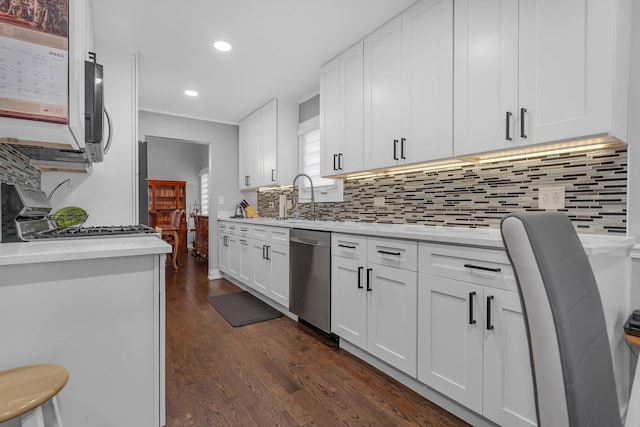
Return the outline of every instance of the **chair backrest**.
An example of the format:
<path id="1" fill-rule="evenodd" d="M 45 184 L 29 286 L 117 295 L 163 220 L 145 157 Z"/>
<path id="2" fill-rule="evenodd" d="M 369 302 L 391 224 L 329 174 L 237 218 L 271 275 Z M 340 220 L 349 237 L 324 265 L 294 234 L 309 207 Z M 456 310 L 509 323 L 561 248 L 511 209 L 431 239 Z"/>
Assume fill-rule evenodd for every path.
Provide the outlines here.
<path id="1" fill-rule="evenodd" d="M 534 382 L 539 426 L 594 426 L 621 426 L 621 422 L 610 350 L 602 304 L 596 282 L 587 257 L 571 222 L 565 214 L 553 213 L 509 214 L 502 219 L 501 226 L 503 240 L 515 272 L 527 329 Z"/>
<path id="2" fill-rule="evenodd" d="M 179 228 L 181 223 L 183 214 L 184 214 L 184 210 L 181 210 L 177 209 L 173 211 L 172 211 L 170 215 L 170 225 L 174 227 Z"/>
<path id="3" fill-rule="evenodd" d="M 151 228 L 155 228 L 157 224 L 157 213 L 153 211 L 149 211 L 149 225 Z"/>

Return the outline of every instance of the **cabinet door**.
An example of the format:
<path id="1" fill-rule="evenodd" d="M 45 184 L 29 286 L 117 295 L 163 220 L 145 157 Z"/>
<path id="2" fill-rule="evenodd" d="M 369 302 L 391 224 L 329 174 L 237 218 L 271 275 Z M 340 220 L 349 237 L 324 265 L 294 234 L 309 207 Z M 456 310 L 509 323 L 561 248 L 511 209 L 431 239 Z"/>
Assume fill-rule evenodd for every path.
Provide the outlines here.
<path id="1" fill-rule="evenodd" d="M 517 427 L 524 426 L 535 426 L 537 422 L 527 334 L 518 293 L 485 287 L 484 304 L 486 309 L 490 307 L 490 315 L 483 316 L 484 329 L 484 394 L 483 415 L 500 425 Z M 488 305 L 487 298 L 491 298 Z"/>
<path id="2" fill-rule="evenodd" d="M 278 134 L 278 108 L 277 99 L 274 99 L 260 109 L 261 119 L 261 137 L 260 150 L 262 162 L 259 174 L 260 178 L 256 186 L 268 186 L 277 183 L 277 166 Z"/>
<path id="3" fill-rule="evenodd" d="M 400 163 L 411 163 L 445 158 L 453 156 L 453 0 L 422 0 L 402 14 L 402 43 L 403 123 L 400 146 Z"/>
<path id="4" fill-rule="evenodd" d="M 366 349 L 367 313 L 367 293 L 365 287 L 365 272 L 366 262 L 336 256 L 332 256 L 331 275 L 331 328 L 332 332 L 362 349 Z"/>
<path id="5" fill-rule="evenodd" d="M 227 239 L 229 235 L 225 233 L 225 234 L 221 233 L 219 236 L 219 270 L 225 273 L 229 273 L 229 256 L 230 258 L 229 248 L 227 245 Z"/>
<path id="6" fill-rule="evenodd" d="M 518 105 L 518 2 L 511 0 L 455 0 L 454 112 L 454 152 L 456 156 L 514 147 L 518 145 L 517 127 L 519 114 Z"/>
<path id="7" fill-rule="evenodd" d="M 377 357 L 411 376 L 415 377 L 417 372 L 417 272 L 373 264 L 369 264 L 366 272 L 369 276 L 370 291 L 368 291 L 367 332 L 367 351 Z"/>
<path id="8" fill-rule="evenodd" d="M 229 254 L 228 274 L 235 278 L 239 278 L 240 274 L 241 246 L 238 237 L 233 235 L 229 235 L 227 239 L 227 247 Z"/>
<path id="9" fill-rule="evenodd" d="M 267 248 L 270 266 L 271 280 L 270 294 L 269 295 L 271 299 L 288 308 L 289 306 L 289 245 L 271 244 Z"/>
<path id="10" fill-rule="evenodd" d="M 239 183 L 241 189 L 255 187 L 260 169 L 260 129 L 261 125 L 260 120 L 260 111 L 256 111 L 240 122 L 239 129 Z"/>
<path id="11" fill-rule="evenodd" d="M 483 360 L 483 330 L 482 309 L 483 287 L 473 284 L 431 275 L 419 274 L 418 297 L 418 379 L 424 383 L 465 406 L 482 414 Z"/>
<path id="12" fill-rule="evenodd" d="M 569 0 L 560 2 L 552 0 L 521 0 L 519 17 L 519 69 L 520 75 L 519 106 L 527 110 L 524 116 L 525 127 L 521 132 L 526 136 L 527 144 L 540 143 L 610 132 L 612 128 L 613 100 L 613 63 L 615 23 L 614 15 L 616 8 L 613 0 Z"/>
<path id="13" fill-rule="evenodd" d="M 321 147 L 321 176 L 329 176 L 338 173 L 338 158 L 340 133 L 339 129 L 340 123 L 340 57 L 336 57 L 320 69 L 320 125 Z"/>
<path id="14" fill-rule="evenodd" d="M 239 239 L 239 259 L 238 279 L 250 287 L 252 284 L 252 256 L 251 245 L 248 239 Z"/>
<path id="15" fill-rule="evenodd" d="M 402 76 L 401 63 L 401 18 L 397 17 L 380 28 L 364 39 L 364 169 L 374 169 L 397 164 L 400 158 L 401 96 L 401 80 Z"/>
<path id="16" fill-rule="evenodd" d="M 251 244 L 252 274 L 252 283 L 251 287 L 265 295 L 269 295 L 270 283 L 271 278 L 270 265 L 266 257 L 266 251 L 265 247 L 267 246 L 265 242 L 256 240 L 250 240 Z"/>
<path id="17" fill-rule="evenodd" d="M 340 173 L 350 173 L 363 170 L 364 142 L 363 129 L 364 111 L 364 75 L 363 42 L 361 41 L 343 53 L 340 57 L 340 115 L 339 136 L 337 167 Z"/>

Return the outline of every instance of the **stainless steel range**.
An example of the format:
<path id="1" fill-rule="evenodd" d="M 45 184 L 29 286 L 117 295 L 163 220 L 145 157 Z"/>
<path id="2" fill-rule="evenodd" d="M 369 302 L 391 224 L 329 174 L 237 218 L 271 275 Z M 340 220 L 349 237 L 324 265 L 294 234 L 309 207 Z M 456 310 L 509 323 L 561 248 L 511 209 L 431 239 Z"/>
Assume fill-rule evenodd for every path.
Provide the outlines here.
<path id="1" fill-rule="evenodd" d="M 43 191 L 16 184 L 9 184 L 3 183 L 0 187 L 0 210 L 1 242 L 39 241 L 47 239 L 68 239 L 91 238 L 135 236 L 154 234 L 159 238 L 160 236 L 155 230 L 145 225 L 105 226 L 87 226 L 59 227 L 55 218 L 50 215 L 52 208 L 48 199 Z"/>

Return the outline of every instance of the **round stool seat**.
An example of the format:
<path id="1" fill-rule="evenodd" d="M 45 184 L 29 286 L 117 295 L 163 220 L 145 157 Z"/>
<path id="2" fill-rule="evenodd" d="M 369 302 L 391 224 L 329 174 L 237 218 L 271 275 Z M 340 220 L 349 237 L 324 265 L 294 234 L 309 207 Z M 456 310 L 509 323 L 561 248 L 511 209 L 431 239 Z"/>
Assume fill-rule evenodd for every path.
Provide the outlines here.
<path id="1" fill-rule="evenodd" d="M 38 407 L 52 398 L 66 385 L 69 375 L 65 368 L 57 365 L 31 365 L 0 372 L 0 423 L 20 416 Z"/>

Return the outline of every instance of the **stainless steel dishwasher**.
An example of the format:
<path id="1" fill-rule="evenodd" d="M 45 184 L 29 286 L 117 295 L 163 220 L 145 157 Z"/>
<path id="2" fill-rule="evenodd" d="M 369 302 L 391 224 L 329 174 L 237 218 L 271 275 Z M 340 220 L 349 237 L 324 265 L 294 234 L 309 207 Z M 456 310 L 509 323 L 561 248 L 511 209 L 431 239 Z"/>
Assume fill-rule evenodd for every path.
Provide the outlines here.
<path id="1" fill-rule="evenodd" d="M 330 323 L 331 317 L 331 233 L 322 231 L 290 229 L 290 273 L 289 310 L 303 320 L 309 323 L 327 334 L 331 334 L 331 327 Z"/>

